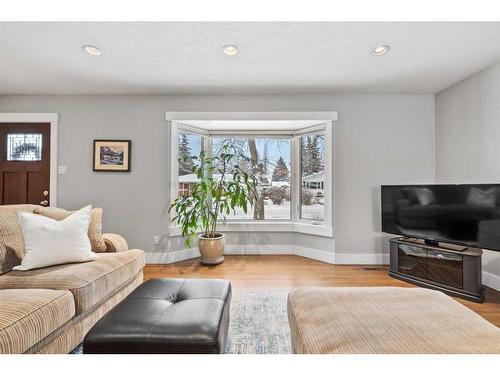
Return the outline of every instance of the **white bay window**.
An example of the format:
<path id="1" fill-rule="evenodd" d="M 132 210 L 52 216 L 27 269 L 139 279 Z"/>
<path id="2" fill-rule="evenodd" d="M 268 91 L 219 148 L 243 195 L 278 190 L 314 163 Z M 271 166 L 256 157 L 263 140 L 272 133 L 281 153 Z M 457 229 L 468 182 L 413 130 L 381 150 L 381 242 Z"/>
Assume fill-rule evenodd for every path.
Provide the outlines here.
<path id="1" fill-rule="evenodd" d="M 258 201 L 245 213 L 239 209 L 227 216 L 227 224 L 221 227 L 221 231 L 246 231 L 299 232 L 331 237 L 333 233 L 332 213 L 333 205 L 332 165 L 333 121 L 317 121 L 313 120 L 289 121 L 260 120 L 239 122 L 231 121 L 180 120 L 171 122 L 172 145 L 171 162 L 172 172 L 171 197 L 190 194 L 192 187 L 200 182 L 191 169 L 196 160 L 189 160 L 190 156 L 198 156 L 202 150 L 209 156 L 216 155 L 224 144 L 230 144 L 238 148 L 243 156 L 238 162 L 240 168 L 249 169 L 258 181 Z M 179 233 L 178 228 L 172 227 L 170 233 L 175 236 Z"/>

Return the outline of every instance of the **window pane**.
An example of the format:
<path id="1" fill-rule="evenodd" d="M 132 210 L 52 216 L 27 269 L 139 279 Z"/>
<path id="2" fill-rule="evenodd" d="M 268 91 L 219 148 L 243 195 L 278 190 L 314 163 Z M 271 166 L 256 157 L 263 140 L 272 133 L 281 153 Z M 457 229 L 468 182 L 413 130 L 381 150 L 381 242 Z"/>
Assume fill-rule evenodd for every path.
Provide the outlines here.
<path id="1" fill-rule="evenodd" d="M 242 209 L 237 209 L 235 214 L 227 218 L 234 220 L 250 219 L 263 220 L 290 220 L 290 156 L 291 142 L 289 138 L 263 138 L 259 137 L 253 138 L 213 138 L 213 155 L 217 154 L 225 143 L 237 147 L 243 156 L 237 160 L 238 166 L 245 171 L 250 172 L 258 178 L 258 199 L 245 215 Z M 257 161 L 256 166 L 248 159 Z"/>
<path id="2" fill-rule="evenodd" d="M 300 197 L 301 203 L 300 218 L 320 221 L 324 221 L 324 160 L 325 138 L 324 134 L 317 134 L 308 135 L 300 137 L 300 147 L 301 153 L 300 158 L 301 180 L 300 187 L 301 185 Z"/>
<path id="3" fill-rule="evenodd" d="M 12 133 L 7 135 L 7 161 L 38 161 L 42 160 L 42 134 L 26 133 Z"/>
<path id="4" fill-rule="evenodd" d="M 185 159 L 185 157 L 196 156 L 198 157 L 203 147 L 203 137 L 199 135 L 193 134 L 180 133 L 178 137 L 178 162 L 179 188 L 178 195 L 180 196 L 189 195 L 193 186 L 199 182 L 195 174 L 190 170 L 196 161 Z"/>

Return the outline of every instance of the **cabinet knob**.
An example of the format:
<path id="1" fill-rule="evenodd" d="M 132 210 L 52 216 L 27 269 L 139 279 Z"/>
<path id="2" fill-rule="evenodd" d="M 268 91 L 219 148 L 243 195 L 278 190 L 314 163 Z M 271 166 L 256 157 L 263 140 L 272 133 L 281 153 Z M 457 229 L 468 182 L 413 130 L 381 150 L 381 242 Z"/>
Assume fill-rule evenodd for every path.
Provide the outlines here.
<path id="1" fill-rule="evenodd" d="M 41 204 L 39 205 L 46 206 L 48 205 L 48 201 L 46 200 L 44 200 L 39 203 Z"/>
<path id="2" fill-rule="evenodd" d="M 46 189 L 44 192 L 43 190 L 43 195 L 46 196 L 48 196 L 49 193 Z"/>

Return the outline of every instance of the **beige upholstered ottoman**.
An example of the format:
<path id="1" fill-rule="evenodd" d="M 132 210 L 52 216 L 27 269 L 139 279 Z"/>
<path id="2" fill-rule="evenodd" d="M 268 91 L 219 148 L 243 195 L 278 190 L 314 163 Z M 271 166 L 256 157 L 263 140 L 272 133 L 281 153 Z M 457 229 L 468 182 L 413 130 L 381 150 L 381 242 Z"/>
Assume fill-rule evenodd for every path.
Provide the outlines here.
<path id="1" fill-rule="evenodd" d="M 288 298 L 288 314 L 291 333 L 293 352 L 314 354 L 327 353 L 343 354 L 350 353 L 364 354 L 375 353 L 500 353 L 500 329 L 443 293 L 426 289 L 385 287 L 361 288 L 301 288 L 290 291 Z"/>

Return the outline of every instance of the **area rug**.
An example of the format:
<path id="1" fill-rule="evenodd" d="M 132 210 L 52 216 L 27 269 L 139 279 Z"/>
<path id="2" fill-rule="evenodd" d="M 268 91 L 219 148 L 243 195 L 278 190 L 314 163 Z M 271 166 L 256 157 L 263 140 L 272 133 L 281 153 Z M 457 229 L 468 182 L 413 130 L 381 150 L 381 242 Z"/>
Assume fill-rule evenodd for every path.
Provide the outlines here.
<path id="1" fill-rule="evenodd" d="M 240 290 L 233 290 L 230 314 L 230 323 L 225 353 L 230 354 L 287 354 L 291 353 L 290 333 L 287 316 L 287 298 L 288 290 L 280 289 L 254 290 Z M 81 344 L 71 354 L 82 354 L 82 349 Z"/>
<path id="2" fill-rule="evenodd" d="M 230 354 L 286 354 L 291 353 L 290 333 L 287 316 L 287 300 L 288 290 L 284 290 L 274 289 L 275 290 L 251 291 L 243 291 L 239 290 L 234 292 L 230 312 L 230 324 L 227 343 L 225 353 Z"/>

